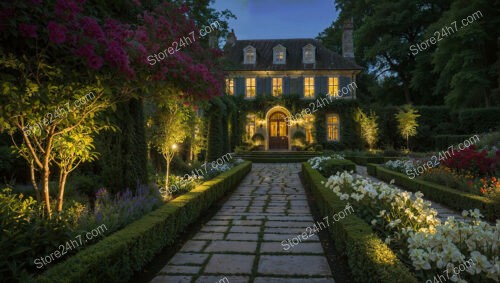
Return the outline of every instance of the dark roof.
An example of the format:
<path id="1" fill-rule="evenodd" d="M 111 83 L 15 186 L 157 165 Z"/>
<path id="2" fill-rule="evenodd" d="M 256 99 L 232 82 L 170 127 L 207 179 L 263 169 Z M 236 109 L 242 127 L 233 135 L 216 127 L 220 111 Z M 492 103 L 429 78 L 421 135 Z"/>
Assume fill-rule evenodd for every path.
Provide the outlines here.
<path id="1" fill-rule="evenodd" d="M 229 61 L 226 70 L 245 70 L 249 71 L 256 70 L 275 70 L 279 71 L 290 70 L 359 70 L 363 68 L 356 64 L 353 60 L 347 59 L 330 50 L 325 47 L 318 41 L 314 39 L 266 39 L 264 40 L 237 40 L 234 46 L 226 46 L 224 50 L 225 58 Z M 310 43 L 316 47 L 316 64 L 306 64 L 302 63 L 302 48 Z M 273 48 L 280 44 L 286 48 L 286 64 L 273 64 Z M 243 49 L 248 46 L 256 48 L 257 57 L 256 64 L 243 64 Z"/>

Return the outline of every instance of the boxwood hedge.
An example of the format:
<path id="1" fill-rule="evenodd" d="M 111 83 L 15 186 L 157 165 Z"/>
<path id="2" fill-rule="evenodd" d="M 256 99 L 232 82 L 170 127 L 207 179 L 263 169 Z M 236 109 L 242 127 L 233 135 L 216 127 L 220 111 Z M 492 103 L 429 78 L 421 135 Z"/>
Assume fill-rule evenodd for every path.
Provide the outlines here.
<path id="1" fill-rule="evenodd" d="M 394 252 L 373 232 L 370 226 L 354 214 L 350 214 L 340 221 L 335 222 L 328 227 L 329 231 L 335 242 L 336 249 L 347 256 L 348 264 L 356 282 L 371 282 L 398 283 L 402 282 L 411 283 L 416 283 L 417 279 L 411 273 L 403 263 L 399 260 Z M 323 184 L 326 180 L 319 172 L 311 168 L 310 164 L 302 163 L 302 170 L 304 177 L 304 185 L 310 189 L 318 205 L 322 215 L 332 215 L 340 211 L 345 209 L 346 202 L 341 200 L 331 191 L 325 188 Z"/>
<path id="2" fill-rule="evenodd" d="M 190 224 L 196 221 L 199 216 L 218 200 L 233 189 L 247 174 L 251 169 L 251 162 L 245 162 L 202 184 L 191 191 L 175 199 L 99 242 L 81 251 L 67 260 L 54 266 L 37 278 L 36 282 L 127 282 L 134 272 L 144 267 L 162 248 L 172 245 L 178 234 Z"/>

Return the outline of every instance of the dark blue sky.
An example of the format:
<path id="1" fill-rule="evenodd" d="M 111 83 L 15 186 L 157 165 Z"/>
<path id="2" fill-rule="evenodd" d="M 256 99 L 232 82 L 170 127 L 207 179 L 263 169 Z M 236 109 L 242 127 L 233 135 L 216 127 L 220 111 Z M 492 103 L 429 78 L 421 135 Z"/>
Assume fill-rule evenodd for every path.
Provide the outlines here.
<path id="1" fill-rule="evenodd" d="M 216 0 L 213 7 L 218 10 L 230 9 L 238 18 L 229 22 L 231 28 L 233 28 L 238 39 L 270 39 L 293 38 L 313 38 L 330 25 L 337 18 L 338 14 L 334 6 L 333 0 Z"/>

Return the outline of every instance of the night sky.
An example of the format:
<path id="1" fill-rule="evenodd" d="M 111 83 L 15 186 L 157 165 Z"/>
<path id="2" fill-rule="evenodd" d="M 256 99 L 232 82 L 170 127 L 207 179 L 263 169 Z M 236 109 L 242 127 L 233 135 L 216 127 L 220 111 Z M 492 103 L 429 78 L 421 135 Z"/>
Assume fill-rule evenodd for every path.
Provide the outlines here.
<path id="1" fill-rule="evenodd" d="M 238 18 L 229 22 L 231 28 L 233 28 L 238 39 L 271 39 L 294 38 L 314 38 L 337 18 L 338 14 L 334 6 L 333 0 L 216 0 L 213 7 L 217 10 L 230 9 Z"/>

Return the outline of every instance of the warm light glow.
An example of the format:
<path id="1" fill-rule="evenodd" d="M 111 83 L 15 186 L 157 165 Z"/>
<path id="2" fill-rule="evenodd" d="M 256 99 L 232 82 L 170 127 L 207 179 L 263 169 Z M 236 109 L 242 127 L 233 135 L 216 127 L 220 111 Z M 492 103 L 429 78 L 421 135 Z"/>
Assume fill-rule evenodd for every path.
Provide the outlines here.
<path id="1" fill-rule="evenodd" d="M 331 115 L 327 115 L 327 140 L 332 141 L 338 141 L 339 139 L 339 118 L 337 114 L 329 114 Z"/>
<path id="2" fill-rule="evenodd" d="M 338 77 L 329 77 L 328 80 L 328 94 L 329 96 L 338 97 L 338 85 L 339 87 Z"/>
<path id="3" fill-rule="evenodd" d="M 313 98 L 315 93 L 315 89 L 314 86 L 315 82 L 314 81 L 314 77 L 305 77 L 304 80 L 304 97 L 309 98 Z"/>
<path id="4" fill-rule="evenodd" d="M 256 94 L 256 78 L 246 78 L 246 97 L 249 98 L 254 98 Z"/>
<path id="5" fill-rule="evenodd" d="M 172 147 L 173 150 L 177 150 L 178 146 L 177 144 L 173 144 Z"/>
<path id="6" fill-rule="evenodd" d="M 278 96 L 282 95 L 282 82 L 283 82 L 282 78 L 272 78 L 273 97 L 274 96 Z"/>

